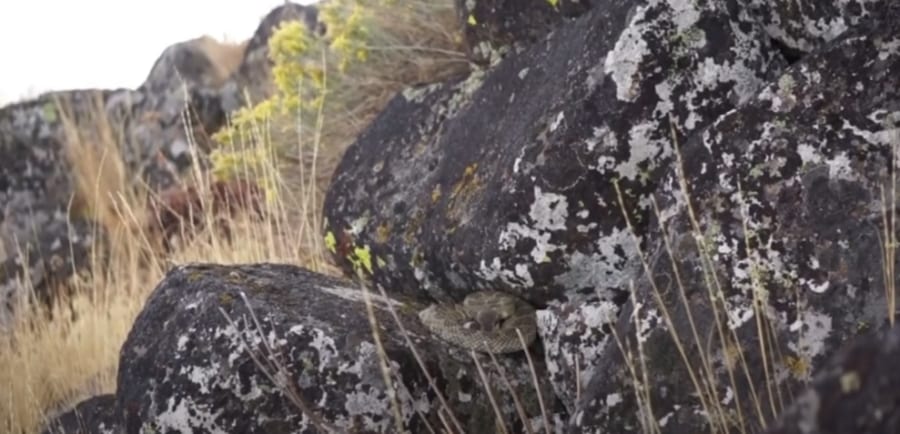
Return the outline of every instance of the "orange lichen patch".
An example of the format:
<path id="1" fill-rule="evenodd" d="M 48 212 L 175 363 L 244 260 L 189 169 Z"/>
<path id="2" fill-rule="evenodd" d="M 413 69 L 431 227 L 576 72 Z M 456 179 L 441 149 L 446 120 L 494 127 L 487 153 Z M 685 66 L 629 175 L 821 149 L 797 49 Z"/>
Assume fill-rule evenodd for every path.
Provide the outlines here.
<path id="1" fill-rule="evenodd" d="M 153 110 L 147 111 L 141 114 L 139 119 L 141 123 L 150 122 L 160 122 L 162 118 L 162 114 L 158 111 Z"/>
<path id="2" fill-rule="evenodd" d="M 478 163 L 474 163 L 469 165 L 465 168 L 459 181 L 453 186 L 447 206 L 446 216 L 448 217 L 447 230 L 450 233 L 454 232 L 457 228 L 462 217 L 461 212 L 467 208 L 464 204 L 467 204 L 472 195 L 482 187 L 482 183 L 477 173 Z"/>
<path id="3" fill-rule="evenodd" d="M 431 196 L 432 204 L 436 204 L 440 199 L 442 195 L 441 189 L 441 185 L 436 185 L 434 189 L 432 191 Z"/>
<path id="4" fill-rule="evenodd" d="M 795 378 L 801 379 L 807 379 L 809 375 L 810 367 L 809 363 L 803 357 L 787 356 L 784 359 L 784 364 L 787 369 Z"/>
<path id="5" fill-rule="evenodd" d="M 390 236 L 391 232 L 391 228 L 390 223 L 387 222 L 380 225 L 376 228 L 376 236 L 375 241 L 382 244 L 386 242 Z"/>
<path id="6" fill-rule="evenodd" d="M 475 190 L 479 184 L 479 179 L 476 173 L 478 168 L 478 163 L 474 163 L 466 167 L 460 180 L 454 185 L 450 200 L 454 200 L 461 196 L 465 196 Z"/>
<path id="7" fill-rule="evenodd" d="M 189 238 L 197 231 L 203 228 L 211 216 L 217 230 L 222 230 L 224 236 L 228 237 L 230 232 L 228 220 L 242 212 L 248 212 L 257 217 L 263 217 L 264 202 L 264 192 L 255 184 L 241 180 L 214 181 L 206 195 L 193 186 L 180 186 L 167 189 L 149 200 L 148 231 L 153 239 L 160 241 L 165 249 L 169 249 L 174 238 Z"/>

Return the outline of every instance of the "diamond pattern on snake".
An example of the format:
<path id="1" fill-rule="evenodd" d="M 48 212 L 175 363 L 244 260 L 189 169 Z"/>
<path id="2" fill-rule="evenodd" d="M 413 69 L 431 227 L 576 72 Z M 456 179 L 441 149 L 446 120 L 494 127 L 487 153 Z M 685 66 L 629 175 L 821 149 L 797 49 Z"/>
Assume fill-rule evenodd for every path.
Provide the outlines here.
<path id="1" fill-rule="evenodd" d="M 459 304 L 434 304 L 419 312 L 419 317 L 425 327 L 438 337 L 452 344 L 471 350 L 498 354 L 522 351 L 523 347 L 516 332 L 517 327 L 524 338 L 526 345 L 530 345 L 535 340 L 537 331 L 535 310 L 531 305 L 515 296 L 497 291 L 479 291 L 469 295 Z"/>

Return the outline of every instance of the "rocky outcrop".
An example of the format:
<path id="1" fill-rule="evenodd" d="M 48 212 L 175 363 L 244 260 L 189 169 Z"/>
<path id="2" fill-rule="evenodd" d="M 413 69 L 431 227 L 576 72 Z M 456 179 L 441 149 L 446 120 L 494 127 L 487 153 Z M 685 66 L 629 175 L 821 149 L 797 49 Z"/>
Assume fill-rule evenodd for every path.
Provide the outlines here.
<path id="1" fill-rule="evenodd" d="M 538 304 L 618 286 L 630 275 L 627 261 L 634 251 L 631 240 L 621 234 L 625 226 L 611 181 L 618 178 L 629 202 L 645 201 L 672 157 L 669 120 L 673 121 L 683 139 L 755 93 L 767 75 L 779 71 L 780 57 L 762 43 L 759 29 L 731 17 L 725 8 L 713 9 L 714 4 L 676 9 L 655 1 L 626 22 L 630 8 L 623 6 L 594 12 L 556 32 L 548 41 L 462 82 L 434 85 L 399 95 L 348 150 L 336 171 L 325 205 L 329 236 L 340 253 L 336 259 L 352 274 L 354 265 L 353 250 L 369 251 L 373 280 L 400 294 L 460 299 L 474 288 L 496 287 L 512 291 Z"/>
<path id="2" fill-rule="evenodd" d="M 314 431 L 316 425 L 363 432 L 396 432 L 396 420 L 413 433 L 448 425 L 461 432 L 494 432 L 500 420 L 513 432 L 543 431 L 536 390 L 541 391 L 555 432 L 787 432 L 876 432 L 894 428 L 893 373 L 896 333 L 854 344 L 829 365 L 825 362 L 857 335 L 883 329 L 894 307 L 885 294 L 898 278 L 885 270 L 883 214 L 896 209 L 893 150 L 900 138 L 900 15 L 873 2 L 836 3 L 834 7 L 761 12 L 764 2 L 648 0 L 620 0 L 592 8 L 575 20 L 557 22 L 492 66 L 466 77 L 402 91 L 347 151 L 325 199 L 326 243 L 348 275 L 361 275 L 388 294 L 373 297 L 371 314 L 357 286 L 287 265 L 189 265 L 173 269 L 154 292 L 123 347 L 113 414 L 125 432 L 176 430 L 241 432 Z M 459 301 L 473 291 L 491 289 L 518 295 L 538 308 L 539 342 L 532 348 L 540 384 L 535 388 L 523 353 L 497 357 L 515 392 L 511 393 L 493 363 L 479 356 L 486 380 L 469 354 L 430 335 L 415 316 L 429 301 Z M 491 44 L 510 29 L 497 20 L 497 33 L 484 33 Z M 520 398 L 525 416 L 516 413 L 513 396 Z M 526 12 L 507 18 L 530 20 Z"/>
<path id="3" fill-rule="evenodd" d="M 238 67 L 244 51 L 243 45 L 222 44 L 208 37 L 202 37 L 169 46 L 157 60 L 144 83 L 127 98 L 119 98 L 107 110 L 119 115 L 125 132 L 126 146 L 138 154 L 129 163 L 137 168 L 134 172 L 144 178 L 155 192 L 176 184 L 185 170 L 194 163 L 191 156 L 190 143 L 196 144 L 202 153 L 212 147 L 210 135 L 226 124 L 226 112 L 221 103 L 220 91 L 226 81 Z"/>
<path id="4" fill-rule="evenodd" d="M 627 230 L 613 180 L 618 181 L 641 238 L 649 209 L 647 201 L 672 158 L 671 126 L 682 140 L 754 95 L 767 77 L 779 71 L 784 62 L 760 29 L 724 2 L 683 3 L 679 2 L 613 3 L 559 28 L 545 41 L 465 81 L 433 86 L 400 94 L 347 152 L 337 170 L 325 202 L 328 236 L 339 262 L 350 272 L 362 264 L 377 282 L 395 293 L 440 300 L 459 300 L 475 289 L 506 290 L 549 310 L 542 317 L 542 338 L 555 342 L 553 371 L 558 393 L 574 404 L 575 355 L 591 354 L 582 367 L 601 354 L 603 322 L 614 317 L 626 282 L 637 274 L 636 247 Z M 581 321 L 591 316 L 590 328 Z"/>
<path id="5" fill-rule="evenodd" d="M 78 187 L 73 158 L 94 158 L 73 146 L 73 142 L 90 145 L 107 144 L 116 148 L 125 164 L 127 185 L 112 187 L 123 190 L 147 184 L 154 193 L 181 189 L 180 178 L 193 164 L 207 164 L 202 157 L 212 146 L 210 135 L 225 125 L 227 111 L 238 108 L 234 92 L 242 92 L 244 84 L 262 82 L 268 71 L 265 40 L 278 20 L 302 17 L 286 10 L 304 12 L 302 18 L 314 26 L 315 8 L 287 4 L 273 11 L 248 44 L 223 44 L 205 36 L 175 44 L 164 50 L 139 89 L 81 90 L 48 93 L 32 100 L 0 108 L 0 152 L 9 157 L 0 162 L 0 257 L 3 273 L 0 277 L 0 326 L 8 322 L 15 307 L 22 301 L 23 281 L 46 300 L 54 299 L 55 285 L 86 265 L 95 236 L 83 229 L 91 225 L 91 231 L 102 231 L 102 227 L 91 223 L 90 200 Z M 72 126 L 76 126 L 85 137 L 72 137 Z M 200 152 L 192 155 L 191 144 L 197 145 Z M 98 149 L 95 154 L 99 158 L 103 151 Z"/>
<path id="6" fill-rule="evenodd" d="M 363 293 L 349 282 L 326 277 L 293 266 L 268 264 L 222 266 L 197 264 L 173 268 L 151 295 L 121 351 L 116 398 L 116 415 L 127 433 L 164 432 L 190 426 L 194 432 L 318 432 L 315 426 L 332 427 L 342 432 L 388 433 L 400 431 L 395 424 L 398 417 L 410 433 L 441 427 L 443 416 L 456 432 L 481 432 L 496 423 L 485 385 L 493 391 L 506 426 L 514 432 L 523 432 L 522 419 L 540 431 L 541 414 L 524 355 L 499 360 L 527 414 L 523 419 L 516 414 L 509 390 L 488 358 L 478 356 L 489 378 L 483 382 L 471 357 L 463 351 L 436 342 L 415 319 L 419 306 L 371 294 L 373 312 L 368 316 Z M 419 364 L 399 325 L 389 313 L 387 302 L 392 304 L 423 364 Z M 429 382 L 431 377 L 449 404 L 452 417 L 445 413 Z M 377 322 L 378 337 L 373 337 L 370 318 Z M 560 422 L 558 406 L 550 420 Z M 538 366 L 538 378 L 546 378 Z M 553 412 L 552 399 L 546 403 Z"/>
<path id="7" fill-rule="evenodd" d="M 85 212 L 82 198 L 75 198 L 75 181 L 68 162 L 68 152 L 62 141 L 66 130 L 60 106 L 71 116 L 89 117 L 123 91 L 73 91 L 45 95 L 35 100 L 6 106 L 0 110 L 0 153 L 6 156 L 0 165 L 0 265 L 0 328 L 9 324 L 19 306 L 27 301 L 25 286 L 32 288 L 40 300 L 50 301 L 61 283 L 78 269 L 87 265 L 95 240 L 102 237 L 102 229 L 92 222 Z"/>
<path id="8" fill-rule="evenodd" d="M 847 433 L 868 434 L 900 432 L 900 413 L 897 409 L 900 398 L 900 373 L 896 368 L 900 358 L 900 329 L 895 327 L 882 333 L 872 334 L 856 339 L 842 349 L 821 369 L 809 388 L 797 397 L 795 403 L 781 415 L 768 434 L 832 434 Z"/>
<path id="9" fill-rule="evenodd" d="M 883 211 L 897 209 L 897 198 L 892 196 L 893 151 L 900 139 L 900 53 L 897 49 L 900 21 L 890 19 L 851 31 L 802 60 L 762 90 L 756 99 L 725 115 L 681 146 L 682 162 L 669 172 L 658 191 L 659 217 L 652 225 L 647 258 L 651 278 L 639 279 L 630 307 L 622 313 L 617 334 L 628 354 L 606 360 L 587 383 L 575 415 L 572 432 L 619 432 L 638 423 L 655 423 L 674 433 L 718 432 L 729 429 L 759 429 L 772 420 L 841 345 L 863 331 L 884 327 L 891 307 L 884 292 L 900 280 L 885 282 Z M 636 408 L 653 411 L 642 420 Z M 636 394 L 635 382 L 646 389 Z"/>

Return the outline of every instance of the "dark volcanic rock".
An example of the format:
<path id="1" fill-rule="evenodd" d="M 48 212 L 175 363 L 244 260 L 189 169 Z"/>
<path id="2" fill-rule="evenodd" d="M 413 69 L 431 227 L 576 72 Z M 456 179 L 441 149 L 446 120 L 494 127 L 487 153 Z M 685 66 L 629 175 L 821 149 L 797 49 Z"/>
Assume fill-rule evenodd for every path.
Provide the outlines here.
<path id="1" fill-rule="evenodd" d="M 900 432 L 900 370 L 896 369 L 900 361 L 900 328 L 895 327 L 890 330 L 856 339 L 840 351 L 817 374 L 810 388 L 798 396 L 796 402 L 784 412 L 767 434 L 876 434 Z"/>
<path id="2" fill-rule="evenodd" d="M 373 338 L 362 292 L 345 282 L 286 265 L 259 264 L 240 266 L 191 265 L 174 268 L 153 292 L 122 349 L 118 378 L 117 410 L 127 433 L 189 429 L 193 432 L 317 432 L 312 423 L 282 392 L 292 387 L 324 422 L 347 432 L 395 432 L 392 402 L 382 374 L 378 348 Z M 429 337 L 415 317 L 418 306 L 372 295 L 374 314 L 390 370 L 396 399 L 405 425 L 411 432 L 427 432 L 426 424 L 440 428 L 437 399 L 385 306 L 393 302 L 425 363 L 462 426 L 462 432 L 483 432 L 494 425 L 494 416 L 485 390 L 469 355 Z M 535 430 L 540 430 L 537 404 L 523 353 L 499 360 L 525 406 Z M 497 376 L 490 362 L 482 361 L 511 432 L 524 432 L 515 414 L 509 392 Z M 277 360 L 284 368 L 282 374 L 264 373 L 254 362 L 251 353 L 267 364 Z M 558 412 L 549 416 L 557 423 L 562 420 Z M 290 386 L 279 389 L 273 379 Z M 241 296 L 246 293 L 251 312 Z M 547 376 L 539 366 L 538 377 Z"/>
<path id="3" fill-rule="evenodd" d="M 831 1 L 809 0 L 752 0 L 747 3 L 750 11 L 764 26 L 768 34 L 789 52 L 796 56 L 807 53 L 836 38 L 852 27 L 864 22 L 869 17 L 881 17 L 890 2 L 889 0 L 837 0 Z"/>
<path id="4" fill-rule="evenodd" d="M 467 50 L 471 58 L 482 63 L 499 59 L 501 52 L 512 46 L 527 46 L 542 38 L 562 22 L 563 16 L 558 6 L 549 1 L 543 0 L 524 1 L 520 0 L 455 0 L 457 14 L 462 28 Z M 569 9 L 578 10 L 577 5 Z"/>
<path id="5" fill-rule="evenodd" d="M 900 139 L 900 20 L 886 20 L 880 24 L 853 31 L 793 65 L 785 74 L 763 89 L 755 100 L 725 115 L 681 147 L 687 196 L 679 182 L 682 178 L 674 168 L 661 184 L 659 195 L 661 225 L 654 222 L 648 252 L 651 279 L 644 278 L 637 283 L 636 296 L 622 315 L 616 333 L 630 353 L 627 358 L 617 351 L 593 371 L 573 420 L 572 432 L 622 432 L 632 427 L 656 424 L 673 433 L 690 433 L 736 431 L 760 432 L 790 400 L 841 344 L 865 330 L 884 328 L 890 308 L 885 297 L 882 209 L 895 210 L 898 198 L 891 198 L 892 151 Z M 645 386 L 645 394 L 635 395 L 635 383 Z M 686 206 L 690 203 L 697 228 Z"/>
<path id="6" fill-rule="evenodd" d="M 54 418 L 43 430 L 41 434 L 115 434 L 120 432 L 115 422 L 115 396 L 108 394 L 93 397 L 83 401 L 74 408 Z"/>
<path id="7" fill-rule="evenodd" d="M 590 9 L 595 4 L 599 4 L 601 0 L 558 0 L 556 3 L 561 13 L 567 17 L 574 17 L 580 15 Z M 551 2 L 556 0 L 552 0 Z"/>
<path id="8" fill-rule="evenodd" d="M 17 310 L 25 306 L 31 297 L 49 307 L 56 301 L 60 292 L 67 292 L 67 280 L 82 270 L 89 269 L 92 259 L 105 260 L 102 256 L 103 244 L 96 241 L 104 239 L 102 228 L 85 220 L 68 221 L 57 213 L 40 211 L 32 215 L 37 223 L 41 217 L 51 219 L 40 223 L 40 230 L 30 242 L 0 263 L 0 323 L 0 327 L 11 323 Z M 92 253 L 101 253 L 97 257 Z"/>
<path id="9" fill-rule="evenodd" d="M 498 289 L 514 293 L 541 307 L 551 306 L 541 317 L 542 337 L 557 355 L 549 364 L 560 395 L 574 404 L 576 358 L 582 369 L 602 353 L 605 335 L 598 330 L 614 316 L 625 284 L 637 274 L 636 245 L 627 231 L 613 181 L 620 183 L 626 205 L 643 236 L 650 196 L 672 157 L 670 119 L 683 140 L 738 104 L 752 97 L 768 76 L 781 70 L 784 62 L 760 29 L 728 2 L 619 1 L 596 7 L 525 52 L 510 56 L 488 72 L 474 75 L 467 80 L 405 92 L 397 97 L 343 157 L 326 198 L 327 241 L 348 273 L 361 266 L 390 292 L 457 301 L 475 289 Z"/>
<path id="10" fill-rule="evenodd" d="M 57 285 L 87 264 L 94 244 L 96 227 L 89 222 L 90 216 L 86 215 L 81 198 L 72 199 L 76 192 L 63 138 L 65 126 L 60 106 L 77 122 L 79 117 L 88 117 L 121 91 L 74 91 L 41 95 L 38 99 L 6 106 L 0 110 L 0 153 L 6 157 L 0 163 L 0 326 L 8 325 L 13 313 L 26 298 L 25 289 L 32 289 L 42 301 L 53 301 Z"/>
<path id="11" fill-rule="evenodd" d="M 629 204 L 644 200 L 656 185 L 655 180 L 671 160 L 670 117 L 684 137 L 754 94 L 765 76 L 780 65 L 778 56 L 759 42 L 760 34 L 752 25 L 732 20 L 719 3 L 676 9 L 661 1 L 626 17 L 630 4 L 613 3 L 559 30 L 548 43 L 509 59 L 483 75 L 477 73 L 464 82 L 433 86 L 399 95 L 345 154 L 326 198 L 326 218 L 334 248 L 345 248 L 336 258 L 353 274 L 353 249 L 368 251 L 374 280 L 395 293 L 460 299 L 475 288 L 501 287 L 538 303 L 622 285 L 635 250 L 627 234 L 612 182 L 617 178 Z"/>

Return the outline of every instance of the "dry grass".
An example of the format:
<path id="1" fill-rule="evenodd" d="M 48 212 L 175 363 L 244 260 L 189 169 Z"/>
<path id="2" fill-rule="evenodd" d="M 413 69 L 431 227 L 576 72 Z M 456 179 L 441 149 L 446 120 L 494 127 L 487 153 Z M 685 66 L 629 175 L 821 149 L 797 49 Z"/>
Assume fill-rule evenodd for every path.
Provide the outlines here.
<path id="1" fill-rule="evenodd" d="M 616 183 L 620 207 L 639 254 L 652 298 L 652 306 L 659 309 L 663 323 L 673 342 L 693 387 L 693 392 L 707 418 L 709 433 L 751 433 L 749 424 L 765 428 L 768 422 L 783 410 L 785 403 L 780 397 L 785 393 L 773 374 L 772 367 L 781 362 L 780 349 L 772 346 L 774 333 L 768 321 L 767 290 L 759 278 L 759 265 L 750 272 L 753 285 L 753 306 L 760 346 L 759 351 L 764 373 L 761 379 L 753 378 L 745 353 L 748 349 L 742 347 L 737 332 L 726 325 L 728 308 L 723 297 L 724 289 L 713 260 L 713 248 L 705 243 L 707 239 L 698 219 L 691 198 L 674 124 L 670 135 L 674 142 L 676 160 L 674 165 L 681 192 L 685 199 L 685 213 L 690 224 L 691 238 L 695 241 L 705 284 L 702 304 L 711 306 L 713 329 L 709 340 L 701 336 L 688 294 L 670 238 L 671 234 L 664 225 L 659 228 L 664 251 L 671 266 L 671 275 L 675 283 L 675 288 L 661 288 L 653 278 L 654 272 L 648 256 L 640 247 L 640 242 L 625 207 L 621 191 Z M 648 382 L 646 361 L 639 337 L 637 349 L 625 347 L 621 336 L 613 335 L 616 345 L 625 355 L 639 409 L 643 433 L 662 432 L 658 422 L 660 415 L 654 414 L 650 390 L 655 386 Z M 684 311 L 688 326 L 686 331 L 676 327 L 662 294 L 674 290 Z M 719 354 L 730 355 L 731 363 L 725 363 L 727 381 L 724 385 L 714 364 Z M 734 392 L 736 415 L 725 407 L 719 391 L 729 389 Z M 758 379 L 762 381 L 768 397 L 767 408 L 754 384 L 758 384 Z M 654 198 L 651 202 L 658 222 L 665 221 Z M 744 413 L 745 399 L 750 401 L 751 414 Z M 745 236 L 752 236 L 746 225 L 747 216 L 744 216 Z M 745 388 L 740 385 L 740 377 L 750 386 Z M 744 241 L 750 246 L 755 245 L 749 238 Z M 691 356 L 691 349 L 696 350 L 697 358 Z M 635 299 L 634 288 L 631 297 Z"/>
<path id="2" fill-rule="evenodd" d="M 0 406 L 0 432 L 35 433 L 50 414 L 90 395 L 114 391 L 119 349 L 146 298 L 171 264 L 191 262 L 240 263 L 268 261 L 294 264 L 330 274 L 339 274 L 327 264 L 317 228 L 320 218 L 322 179 L 317 171 L 306 173 L 307 177 L 319 182 L 306 181 L 298 193 L 309 200 L 302 214 L 286 211 L 293 205 L 286 203 L 269 203 L 262 221 L 239 216 L 231 221 L 231 239 L 227 240 L 210 224 L 169 254 L 159 254 L 145 229 L 147 193 L 125 176 L 115 128 L 108 123 L 101 110 L 95 110 L 95 116 L 77 122 L 67 115 L 67 152 L 77 181 L 73 215 L 91 217 L 108 232 L 110 253 L 105 263 L 98 254 L 92 264 L 90 277 L 76 277 L 71 283 L 77 290 L 71 298 L 59 301 L 65 307 L 50 321 L 38 310 L 23 311 L 9 334 L 0 335 Z M 192 180 L 201 192 L 207 192 L 211 181 L 203 174 L 195 173 Z M 279 180 L 278 174 L 268 173 L 262 175 Z M 211 223 L 216 216 L 204 215 Z M 333 167 L 319 166 L 330 173 Z M 274 163 L 263 170 L 275 170 Z"/>

